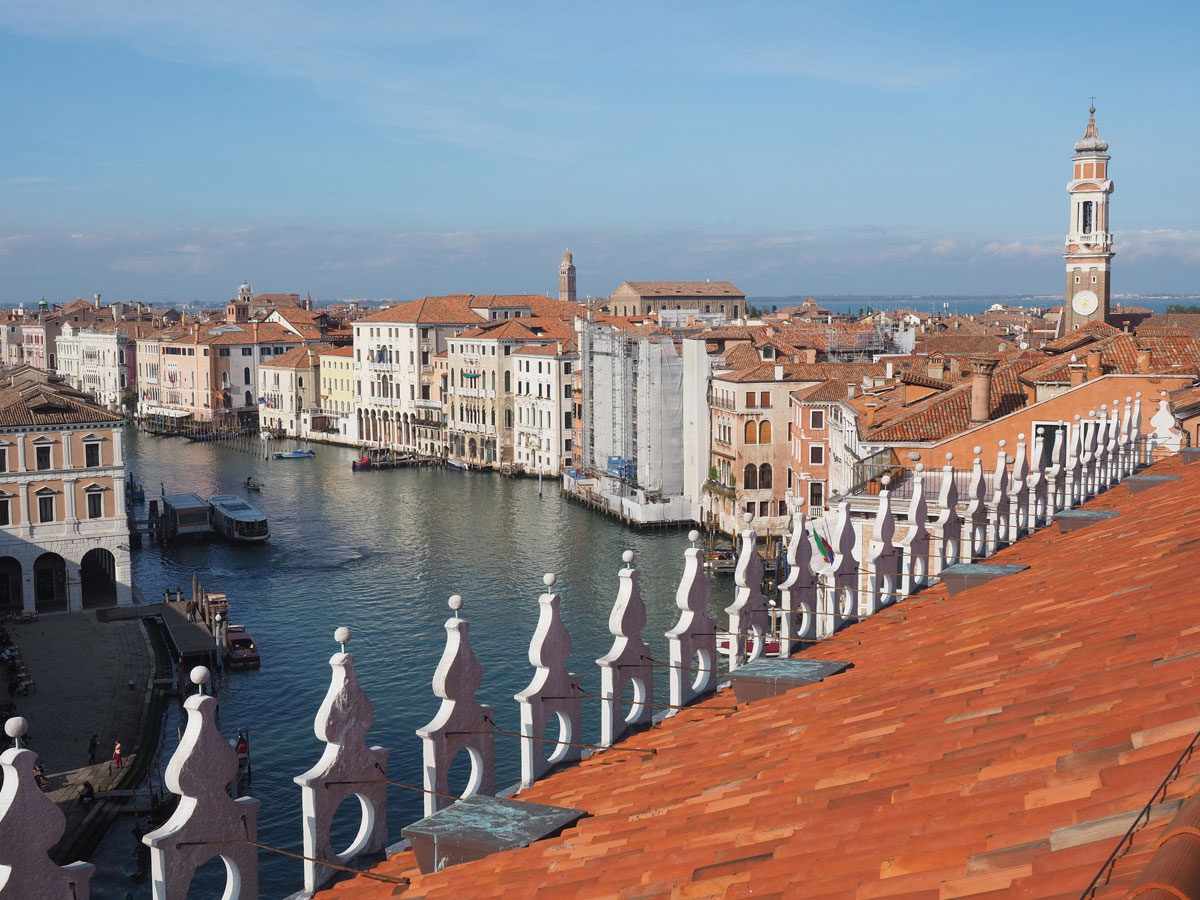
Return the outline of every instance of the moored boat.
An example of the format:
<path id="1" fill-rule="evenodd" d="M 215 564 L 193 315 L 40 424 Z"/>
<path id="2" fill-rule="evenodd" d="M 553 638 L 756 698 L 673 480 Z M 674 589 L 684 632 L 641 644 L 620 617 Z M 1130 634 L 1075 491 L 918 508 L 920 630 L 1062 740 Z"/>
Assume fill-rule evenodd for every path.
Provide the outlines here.
<path id="1" fill-rule="evenodd" d="M 305 450 L 295 450 L 275 452 L 273 455 L 277 459 L 287 459 L 306 458 L 315 456 L 315 452 L 310 449 Z"/>
<path id="2" fill-rule="evenodd" d="M 254 481 L 253 479 L 248 477 L 241 485 L 248 490 L 257 492 L 262 490 L 263 484 L 260 482 Z"/>
<path id="3" fill-rule="evenodd" d="M 247 631 L 243 625 L 229 625 L 224 628 L 224 661 L 226 666 L 232 669 L 238 669 L 257 668 L 261 666 L 261 658 L 257 647 L 252 637 Z"/>
<path id="4" fill-rule="evenodd" d="M 231 540 L 249 542 L 263 541 L 269 537 L 269 529 L 267 519 L 263 513 L 243 499 L 232 495 L 218 494 L 209 498 L 208 503 L 212 511 L 212 525 L 219 533 Z"/>
<path id="5" fill-rule="evenodd" d="M 469 466 L 465 463 L 454 460 L 447 460 L 446 464 L 448 468 L 458 471 L 469 471 Z"/>
<path id="6" fill-rule="evenodd" d="M 372 468 L 374 464 L 371 458 L 367 456 L 364 456 L 359 459 L 352 461 L 352 470 L 364 470 Z"/>

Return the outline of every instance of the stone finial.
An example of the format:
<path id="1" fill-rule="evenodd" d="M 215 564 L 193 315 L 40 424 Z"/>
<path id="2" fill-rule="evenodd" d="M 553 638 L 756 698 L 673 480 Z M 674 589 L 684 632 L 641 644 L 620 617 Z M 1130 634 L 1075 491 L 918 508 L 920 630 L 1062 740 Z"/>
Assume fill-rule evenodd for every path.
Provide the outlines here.
<path id="1" fill-rule="evenodd" d="M 806 517 L 802 511 L 792 510 L 792 528 L 786 548 L 787 576 L 779 585 L 781 614 L 779 637 L 780 646 L 779 657 L 786 658 L 794 652 L 798 641 L 815 639 L 817 601 L 816 582 L 810 567 L 812 548 L 807 536 Z"/>
<path id="2" fill-rule="evenodd" d="M 478 703 L 475 696 L 482 683 L 482 668 L 470 645 L 468 620 L 457 617 L 462 605 L 462 596 L 454 594 L 449 605 L 456 615 L 445 622 L 446 644 L 432 680 L 433 694 L 442 700 L 438 711 L 430 722 L 415 733 L 422 739 L 424 799 L 424 812 L 426 817 L 449 804 L 448 793 L 449 772 L 454 758 L 459 752 L 466 751 L 471 764 L 472 773 L 464 797 L 477 793 L 491 795 L 495 790 L 494 726 L 490 723 L 493 707 Z"/>
<path id="3" fill-rule="evenodd" d="M 899 581 L 899 559 L 895 545 L 896 521 L 891 507 L 890 492 L 891 477 L 884 476 L 882 489 L 880 493 L 872 531 L 872 539 L 867 543 L 865 564 L 867 571 L 867 591 L 860 598 L 858 613 L 862 615 L 871 615 L 895 600 Z"/>
<path id="4" fill-rule="evenodd" d="M 596 661 L 601 669 L 601 746 L 611 746 L 630 726 L 648 724 L 652 720 L 653 672 L 650 649 L 641 636 L 647 619 L 645 605 L 640 594 L 637 570 L 632 567 L 634 553 L 627 549 L 622 556 L 625 566 L 618 572 L 619 584 L 618 594 L 609 619 L 609 630 L 615 639 L 609 652 Z M 629 685 L 633 691 L 633 702 L 628 715 L 621 715 L 621 698 Z"/>
<path id="5" fill-rule="evenodd" d="M 988 508 L 988 544 L 987 555 L 993 555 L 1004 543 L 1010 543 L 1013 539 L 1009 532 L 1008 456 L 1005 449 L 1007 442 L 1001 439 L 992 480 L 992 490 Z"/>
<path id="6" fill-rule="evenodd" d="M 197 694 L 184 701 L 187 719 L 183 736 L 165 771 L 165 784 L 181 799 L 174 813 L 160 828 L 145 835 L 141 841 L 150 848 L 154 899 L 159 900 L 184 900 L 196 870 L 211 858 L 222 857 L 230 873 L 229 880 L 241 887 L 229 895 L 253 899 L 258 896 L 258 850 L 242 841 L 257 841 L 257 815 L 261 802 L 246 796 L 233 801 L 228 792 L 239 771 L 236 750 L 221 736 L 215 721 L 219 701 L 214 697 Z"/>
<path id="7" fill-rule="evenodd" d="M 703 570 L 703 550 L 693 546 L 684 551 L 684 572 L 676 591 L 675 602 L 681 613 L 675 627 L 665 634 L 668 641 L 670 705 L 682 706 L 714 689 L 716 682 L 716 652 L 715 623 L 707 612 L 711 597 L 711 588 Z"/>
<path id="8" fill-rule="evenodd" d="M 770 625 L 768 608 L 761 588 L 764 576 L 763 560 L 757 549 L 757 533 L 748 527 L 742 532 L 738 561 L 734 572 L 735 596 L 733 603 L 724 610 L 729 617 L 729 637 L 726 652 L 730 671 L 763 656 Z"/>
<path id="9" fill-rule="evenodd" d="M 946 453 L 946 464 L 942 469 L 937 505 L 939 509 L 931 530 L 933 538 L 936 542 L 936 552 L 932 555 L 931 566 L 931 575 L 939 575 L 944 568 L 959 562 L 961 554 L 962 528 L 962 520 L 957 508 L 958 504 L 958 492 L 953 465 L 953 453 Z"/>
<path id="10" fill-rule="evenodd" d="M 987 489 L 981 459 L 982 448 L 977 446 L 974 450 L 974 456 L 967 496 L 967 509 L 964 518 L 966 529 L 962 550 L 963 561 L 970 562 L 986 556 L 987 546 Z"/>
<path id="11" fill-rule="evenodd" d="M 929 511 L 925 491 L 924 467 L 919 463 L 914 467 L 913 482 L 913 495 L 909 503 L 907 517 L 908 531 L 897 544 L 901 557 L 900 561 L 901 567 L 899 593 L 906 597 L 928 584 L 930 544 Z"/>
<path id="12" fill-rule="evenodd" d="M 1182 431 L 1170 407 L 1169 402 L 1165 395 L 1158 402 L 1158 409 L 1150 420 L 1150 425 L 1154 427 L 1148 438 L 1148 443 L 1151 453 L 1157 456 L 1166 453 L 1177 453 L 1182 443 Z"/>
<path id="13" fill-rule="evenodd" d="M 514 696 L 520 705 L 521 726 L 522 786 L 529 787 L 552 766 L 580 759 L 580 749 L 569 744 L 578 742 L 581 731 L 580 690 L 577 678 L 568 672 L 566 666 L 572 647 L 571 637 L 561 619 L 559 594 L 546 591 L 539 596 L 539 619 L 530 644 L 529 659 L 535 670 L 533 678 L 525 690 Z M 556 584 L 556 577 L 549 573 L 542 579 L 548 590 Z M 546 737 L 547 730 L 556 721 L 558 728 L 558 738 Z M 553 749 L 547 754 L 547 744 Z"/>
<path id="14" fill-rule="evenodd" d="M 819 638 L 829 637 L 845 625 L 849 616 L 855 613 L 859 605 L 859 561 L 856 555 L 857 538 L 849 511 L 849 503 L 843 501 L 837 505 L 837 511 L 830 528 L 828 545 L 833 557 L 829 565 L 817 565 L 816 569 L 829 590 L 821 592 L 816 625 Z M 817 534 L 816 523 L 813 523 L 813 535 Z"/>
<path id="15" fill-rule="evenodd" d="M 0 894 L 0 898 L 50 900 L 89 900 L 90 882 L 95 866 L 79 861 L 60 868 L 50 859 L 49 852 L 62 838 L 66 825 L 66 816 L 37 784 L 34 772 L 38 758 L 33 751 L 13 747 L 0 754 L 0 836 Z M 12 717 L 5 722 L 5 733 L 16 741 L 27 733 L 28 723 L 23 717 Z"/>
<path id="16" fill-rule="evenodd" d="M 344 865 L 362 853 L 380 853 L 387 844 L 387 809 L 386 782 L 389 751 L 379 747 L 366 747 L 365 736 L 373 721 L 373 706 L 357 682 L 353 656 L 343 650 L 351 638 L 350 629 L 341 626 L 335 631 L 334 638 L 343 649 L 330 658 L 332 677 L 330 686 L 315 718 L 314 729 L 317 739 L 326 742 L 321 758 L 311 770 L 293 779 L 301 788 L 303 826 L 305 891 L 314 892 L 334 875 L 334 870 L 315 861 L 321 860 Z M 330 836 L 333 818 L 342 801 L 353 795 L 358 800 L 362 818 L 355 842 L 342 853 L 334 849 Z"/>
<path id="17" fill-rule="evenodd" d="M 1030 531 L 1028 497 L 1030 471 L 1027 454 L 1026 434 L 1018 434 L 1017 450 L 1012 463 L 1008 487 L 1008 498 L 1009 512 L 1008 531 L 1009 539 L 1014 541 Z"/>

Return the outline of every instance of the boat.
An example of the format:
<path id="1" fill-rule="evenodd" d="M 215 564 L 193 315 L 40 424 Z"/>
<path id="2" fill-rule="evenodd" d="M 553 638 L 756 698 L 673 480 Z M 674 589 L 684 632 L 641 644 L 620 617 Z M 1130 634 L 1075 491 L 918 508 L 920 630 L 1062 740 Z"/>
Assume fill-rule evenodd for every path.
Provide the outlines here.
<path id="1" fill-rule="evenodd" d="M 276 452 L 273 454 L 275 459 L 287 459 L 306 458 L 315 456 L 315 452 L 310 449 L 305 450 L 296 450 Z"/>
<path id="2" fill-rule="evenodd" d="M 369 456 L 363 456 L 362 458 L 352 461 L 352 471 L 371 469 L 374 464 L 372 460 Z"/>
<path id="3" fill-rule="evenodd" d="M 266 540 L 269 536 L 268 522 L 264 514 L 246 501 L 233 495 L 220 494 L 209 497 L 208 504 L 212 511 L 212 523 L 215 530 L 227 538 L 237 541 L 253 542 Z"/>
<path id="4" fill-rule="evenodd" d="M 255 481 L 248 477 L 247 480 L 241 485 L 248 490 L 257 492 L 262 490 L 263 484 Z"/>
<path id="5" fill-rule="evenodd" d="M 240 669 L 259 668 L 261 664 L 261 659 L 255 642 L 244 626 L 230 624 L 223 629 L 224 637 L 224 662 L 227 667 L 233 669 Z"/>
<path id="6" fill-rule="evenodd" d="M 469 471 L 469 467 L 468 464 L 454 460 L 447 460 L 446 464 L 448 468 L 459 471 Z"/>

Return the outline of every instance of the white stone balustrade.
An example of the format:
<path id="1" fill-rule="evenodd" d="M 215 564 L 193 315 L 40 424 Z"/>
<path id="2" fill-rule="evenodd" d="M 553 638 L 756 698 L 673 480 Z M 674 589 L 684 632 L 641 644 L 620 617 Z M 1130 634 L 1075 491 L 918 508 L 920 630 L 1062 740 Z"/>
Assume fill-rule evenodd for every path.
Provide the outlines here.
<path id="1" fill-rule="evenodd" d="M 495 793 L 495 734 L 491 719 L 493 707 L 478 703 L 475 696 L 482 683 L 482 669 L 469 643 L 469 622 L 457 615 L 463 604 L 462 596 L 452 595 L 447 603 L 455 615 L 445 622 L 446 644 L 432 680 L 433 693 L 442 700 L 438 711 L 430 722 L 415 733 L 422 740 L 424 801 L 424 812 L 426 817 L 449 804 L 449 771 L 455 756 L 465 751 L 471 764 L 471 773 L 463 798 L 478 793 L 488 795 Z"/>
<path id="2" fill-rule="evenodd" d="M 963 521 L 958 509 L 959 498 L 953 465 L 954 454 L 947 452 L 946 463 L 942 470 L 942 479 L 937 504 L 939 510 L 933 521 L 931 532 L 937 548 L 931 559 L 930 576 L 939 576 L 942 570 L 961 561 L 963 542 Z"/>
<path id="3" fill-rule="evenodd" d="M 1049 448 L 1046 444 L 1045 437 L 1041 429 L 1036 429 L 1030 450 L 1031 462 L 1026 480 L 1025 501 L 1027 532 L 1031 532 L 1044 526 L 1047 521 L 1049 479 L 1047 455 Z"/>
<path id="4" fill-rule="evenodd" d="M 1007 485 L 1008 499 L 1008 535 L 1010 541 L 1016 541 L 1030 531 L 1028 499 L 1030 469 L 1027 454 L 1026 434 L 1022 433 L 1018 435 L 1017 449 L 1013 457 Z"/>
<path id="5" fill-rule="evenodd" d="M 322 755 L 311 770 L 293 779 L 301 789 L 303 846 L 306 859 L 303 863 L 305 891 L 314 892 L 335 874 L 335 870 L 318 862 L 325 861 L 344 865 L 360 855 L 381 853 L 387 844 L 387 767 L 389 751 L 366 745 L 365 736 L 373 721 L 373 706 L 357 682 L 353 656 L 344 650 L 351 637 L 349 628 L 336 629 L 335 640 L 344 648 L 329 659 L 332 674 L 330 686 L 315 718 L 314 729 L 316 737 L 326 743 Z M 339 852 L 331 844 L 331 830 L 334 817 L 342 801 L 352 797 L 357 799 L 361 815 L 360 826 L 349 848 Z"/>
<path id="6" fill-rule="evenodd" d="M 787 576 L 779 585 L 781 614 L 779 631 L 780 657 L 790 656 L 797 648 L 798 641 L 813 641 L 816 636 L 817 591 L 815 578 L 811 568 L 812 546 L 807 537 L 806 517 L 803 512 L 792 510 L 792 530 L 789 536 L 786 552 Z"/>
<path id="7" fill-rule="evenodd" d="M 520 706 L 521 732 L 521 782 L 523 787 L 529 787 L 552 766 L 578 760 L 581 755 L 577 744 L 581 733 L 580 688 L 578 680 L 565 669 L 572 645 L 570 636 L 561 619 L 559 595 L 551 591 L 556 582 L 556 575 L 546 574 L 543 580 L 548 590 L 539 596 L 539 619 L 530 644 L 529 659 L 536 672 L 525 690 L 514 696 Z M 552 721 L 558 724 L 558 739 L 544 736 Z M 547 744 L 553 747 L 549 754 L 544 751 Z"/>
<path id="8" fill-rule="evenodd" d="M 711 597 L 711 588 L 703 570 L 703 552 L 696 544 L 700 537 L 699 532 L 692 530 L 688 536 L 693 545 L 685 551 L 684 571 L 676 593 L 675 603 L 682 613 L 675 627 L 665 635 L 668 641 L 670 705 L 683 706 L 712 691 L 716 684 L 716 622 L 706 613 Z"/>
<path id="9" fill-rule="evenodd" d="M 235 750 L 220 734 L 215 721 L 218 705 L 216 697 L 198 693 L 184 701 L 187 719 L 182 738 L 167 767 L 164 780 L 169 790 L 180 798 L 175 812 L 162 827 L 143 836 L 143 843 L 150 848 L 152 900 L 186 900 L 195 871 L 209 859 L 220 858 L 226 867 L 226 897 L 242 900 L 258 900 L 257 819 L 260 801 L 245 796 L 234 801 L 229 794 L 229 786 L 237 776 L 238 762 Z M 202 666 L 191 671 L 191 681 L 200 687 L 208 682 L 211 674 Z"/>
<path id="10" fill-rule="evenodd" d="M 769 609 L 762 591 L 764 565 L 757 548 L 757 533 L 748 526 L 752 517 L 748 512 L 745 516 L 747 526 L 740 534 L 741 545 L 734 575 L 735 587 L 735 601 L 725 609 L 729 623 L 729 638 L 726 654 L 730 671 L 762 657 L 765 651 L 765 643 L 769 628 Z"/>
<path id="11" fill-rule="evenodd" d="M 0 900 L 88 900 L 94 865 L 77 861 L 61 868 L 50 859 L 49 851 L 63 836 L 67 818 L 38 785 L 34 773 L 37 757 L 34 752 L 19 747 L 19 742 L 28 731 L 28 722 L 22 717 L 12 717 L 5 722 L 5 733 L 18 744 L 0 754 L 0 769 L 3 779 L 0 789 L 0 880 Z"/>
<path id="12" fill-rule="evenodd" d="M 925 493 L 924 464 L 916 463 L 913 474 L 913 494 L 908 506 L 907 517 L 908 532 L 897 544 L 900 554 L 901 571 L 898 593 L 905 598 L 928 584 L 930 565 L 931 541 L 929 526 L 929 509 Z M 952 472 L 949 481 L 953 481 Z"/>
<path id="13" fill-rule="evenodd" d="M 609 652 L 597 660 L 601 673 L 601 746 L 610 746 L 632 726 L 648 724 L 652 720 L 653 684 L 652 652 L 641 636 L 647 620 L 646 608 L 638 586 L 637 569 L 632 567 L 634 552 L 628 549 L 623 555 L 624 567 L 618 572 L 619 584 L 618 595 L 609 618 L 609 629 L 615 640 Z M 633 694 L 630 712 L 623 716 L 620 708 L 626 688 L 631 688 Z"/>
<path id="14" fill-rule="evenodd" d="M 814 560 L 813 564 L 822 582 L 822 588 L 819 592 L 816 628 L 818 638 L 830 637 L 841 629 L 858 610 L 860 588 L 859 573 L 860 563 L 855 553 L 857 542 L 856 534 L 850 517 L 849 502 L 843 502 L 837 505 L 837 513 L 830 528 L 828 544 L 834 559 L 829 563 Z"/>
<path id="15" fill-rule="evenodd" d="M 873 521 L 872 539 L 868 542 L 865 562 L 867 573 L 867 589 L 861 595 L 857 611 L 858 615 L 872 615 L 895 600 L 899 579 L 900 565 L 899 556 L 894 541 L 896 530 L 895 518 L 891 508 L 890 493 L 891 477 L 885 475 L 882 479 L 882 488 L 879 495 L 876 515 Z"/>

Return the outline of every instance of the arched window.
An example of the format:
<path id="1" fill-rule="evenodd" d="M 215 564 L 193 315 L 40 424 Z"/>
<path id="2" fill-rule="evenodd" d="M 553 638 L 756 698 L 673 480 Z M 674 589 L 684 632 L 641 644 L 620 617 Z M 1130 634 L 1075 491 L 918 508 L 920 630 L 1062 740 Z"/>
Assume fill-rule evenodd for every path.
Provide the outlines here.
<path id="1" fill-rule="evenodd" d="M 1090 234 L 1093 230 L 1093 212 L 1094 206 L 1093 201 L 1086 201 L 1083 203 L 1082 216 L 1082 226 L 1081 231 L 1085 234 Z"/>
<path id="2" fill-rule="evenodd" d="M 250 391 L 246 391 L 244 398 L 244 405 L 248 407 L 253 406 L 254 402 L 252 394 Z"/>
<path id="3" fill-rule="evenodd" d="M 513 427 L 512 416 L 512 409 L 506 409 L 504 418 L 505 426 L 506 428 L 510 429 Z"/>
<path id="4" fill-rule="evenodd" d="M 491 373 L 491 389 L 495 391 L 496 385 L 496 374 L 494 370 Z"/>
<path id="5" fill-rule="evenodd" d="M 504 376 L 504 390 L 507 394 L 511 392 L 511 371 L 505 371 Z"/>
<path id="6" fill-rule="evenodd" d="M 754 490 L 758 488 L 757 472 L 757 467 L 753 464 L 747 464 L 744 469 L 743 490 Z"/>
<path id="7" fill-rule="evenodd" d="M 744 439 L 744 443 L 749 444 L 754 444 L 758 442 L 757 437 L 757 428 L 756 423 L 752 420 L 748 420 L 745 424 Z"/>
<path id="8" fill-rule="evenodd" d="M 250 368 L 245 366 L 244 371 L 244 384 L 248 385 L 251 384 Z"/>
<path id="9" fill-rule="evenodd" d="M 759 467 L 758 474 L 758 480 L 759 488 L 764 489 L 768 489 L 772 487 L 772 468 L 770 464 L 764 463 Z"/>
<path id="10" fill-rule="evenodd" d="M 772 440 L 772 431 L 771 422 L 768 420 L 764 420 L 759 423 L 759 443 L 764 444 L 769 444 Z"/>

